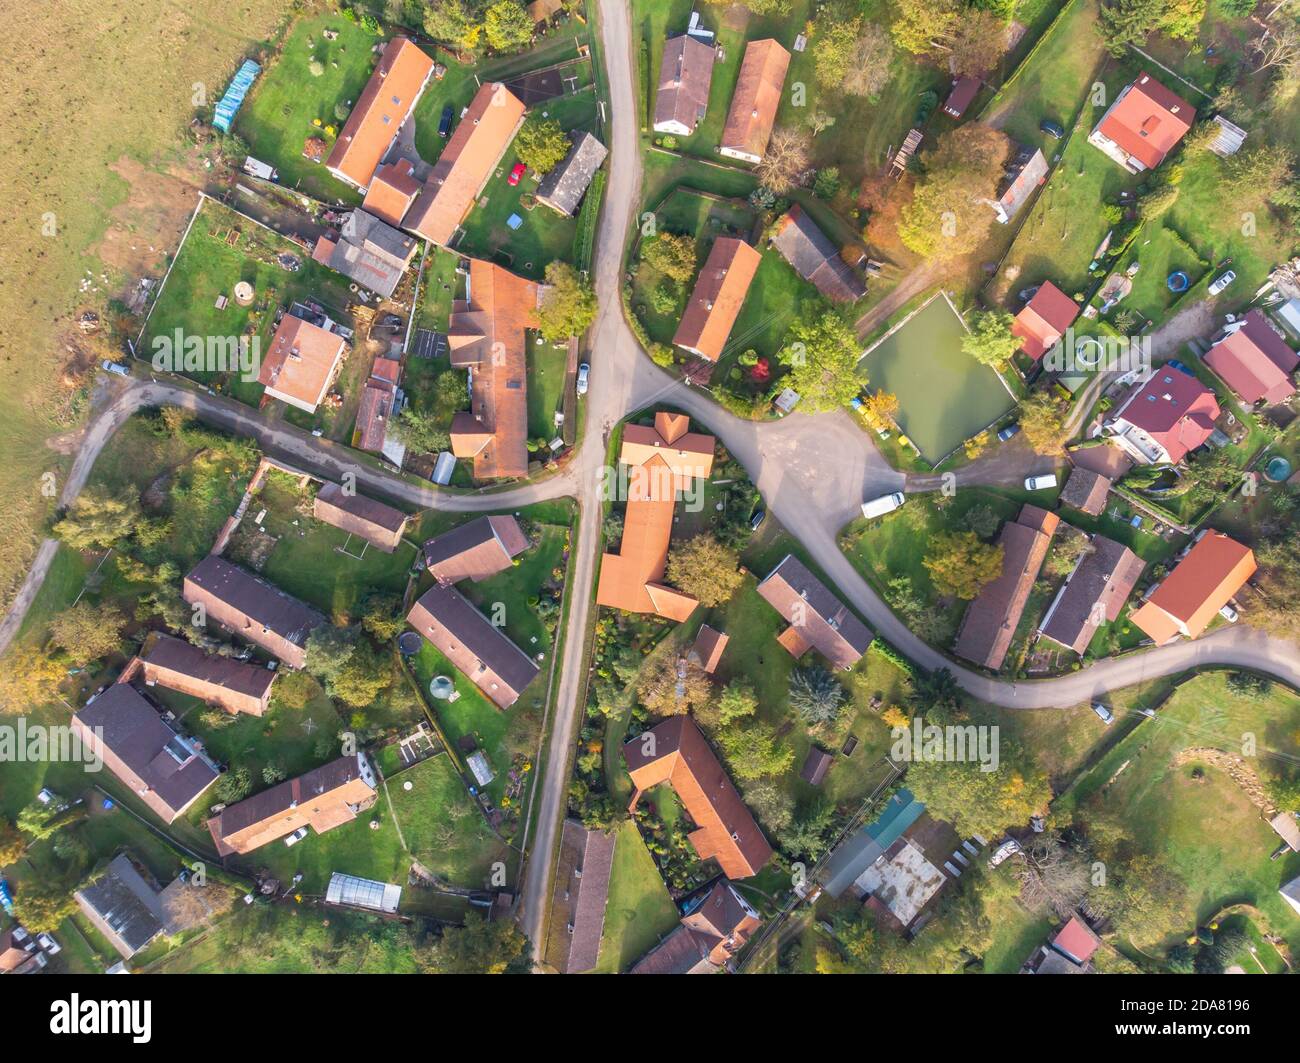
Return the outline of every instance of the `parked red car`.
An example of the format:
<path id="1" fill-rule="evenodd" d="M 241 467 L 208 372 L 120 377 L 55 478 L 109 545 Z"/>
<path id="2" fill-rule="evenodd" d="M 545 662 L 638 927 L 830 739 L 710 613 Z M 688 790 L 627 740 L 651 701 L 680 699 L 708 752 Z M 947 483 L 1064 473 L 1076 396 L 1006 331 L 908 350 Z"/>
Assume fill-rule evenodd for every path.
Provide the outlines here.
<path id="1" fill-rule="evenodd" d="M 517 186 L 527 169 L 525 163 L 519 162 L 514 165 L 508 179 L 509 186 Z"/>

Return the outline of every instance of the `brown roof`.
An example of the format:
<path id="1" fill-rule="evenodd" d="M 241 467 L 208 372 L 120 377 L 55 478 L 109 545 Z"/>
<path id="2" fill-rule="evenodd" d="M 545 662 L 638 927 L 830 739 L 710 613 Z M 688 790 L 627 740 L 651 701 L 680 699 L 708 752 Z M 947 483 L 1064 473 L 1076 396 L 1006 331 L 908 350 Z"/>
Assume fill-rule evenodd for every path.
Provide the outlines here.
<path id="1" fill-rule="evenodd" d="M 259 646 L 294 668 L 301 668 L 305 662 L 305 643 L 312 630 L 327 622 L 322 614 L 263 580 L 215 555 L 208 555 L 184 578 L 183 597 L 187 603 L 203 602 L 207 616 L 240 637 Z"/>
<path id="2" fill-rule="evenodd" d="M 261 715 L 266 709 L 276 673 L 266 668 L 220 655 L 208 654 L 186 641 L 163 634 L 155 634 L 150 637 L 139 659 L 145 681 L 198 697 L 232 711 Z"/>
<path id="3" fill-rule="evenodd" d="M 816 746 L 812 746 L 809 751 L 800 773 L 800 777 L 805 781 L 814 786 L 820 786 L 833 762 L 832 754 Z"/>
<path id="4" fill-rule="evenodd" d="M 980 79 L 973 77 L 963 77 L 954 81 L 952 90 L 945 102 L 942 109 L 953 118 L 960 118 L 978 94 L 981 84 Z"/>
<path id="5" fill-rule="evenodd" d="M 688 490 L 693 480 L 707 478 L 711 473 L 716 440 L 711 435 L 689 432 L 689 418 L 685 415 L 660 411 L 656 413 L 653 426 L 630 424 L 624 426 L 619 459 L 622 464 L 631 467 L 646 465 L 654 456 L 660 458 L 670 470 L 675 490 Z"/>
<path id="6" fill-rule="evenodd" d="M 345 342 L 342 337 L 286 312 L 276 330 L 260 369 L 259 382 L 265 386 L 267 394 L 310 412 L 323 400 L 344 351 Z"/>
<path id="7" fill-rule="evenodd" d="M 749 159 L 761 158 L 766 151 L 781 100 L 782 89 L 791 57 L 789 52 L 773 38 L 748 42 L 720 144 L 724 154 L 730 151 Z"/>
<path id="8" fill-rule="evenodd" d="M 758 592 L 791 626 L 787 631 L 797 632 L 788 639 L 780 639 L 782 645 L 797 657 L 813 646 L 836 669 L 852 668 L 872 642 L 872 632 L 793 554 L 787 554 L 772 572 L 758 586 Z"/>
<path id="9" fill-rule="evenodd" d="M 357 812 L 373 803 L 376 795 L 374 774 L 362 753 L 341 757 L 293 779 L 287 780 L 228 807 L 207 822 L 220 856 L 248 853 L 304 827 L 311 827 L 318 835 L 354 819 Z"/>
<path id="10" fill-rule="evenodd" d="M 688 837 L 701 859 L 716 858 L 727 878 L 747 878 L 757 873 L 773 854 L 771 848 L 701 732 L 688 716 L 675 716 L 652 728 L 653 743 L 647 743 L 643 734 L 624 744 L 623 752 L 636 792 L 633 805 L 643 790 L 668 781 L 697 827 Z M 654 756 L 645 752 L 652 745 Z"/>
<path id="11" fill-rule="evenodd" d="M 551 937 L 554 948 L 548 951 L 560 973 L 580 973 L 594 969 L 598 961 L 617 834 L 588 830 L 576 820 L 565 819 L 561 833 L 559 860 L 554 889 L 555 908 L 551 921 Z"/>
<path id="12" fill-rule="evenodd" d="M 693 643 L 691 653 L 705 672 L 710 674 L 714 672 L 729 641 L 728 635 L 713 628 L 707 624 L 702 624 Z"/>
<path id="13" fill-rule="evenodd" d="M 1195 119 L 1195 108 L 1144 72 L 1131 85 L 1126 87 L 1098 124 L 1097 130 L 1127 154 L 1138 160 L 1148 169 L 1155 169 L 1191 127 Z"/>
<path id="14" fill-rule="evenodd" d="M 357 445 L 359 449 L 374 453 L 380 453 L 384 447 L 394 394 L 392 386 L 385 381 L 370 379 L 362 390 L 356 421 Z"/>
<path id="15" fill-rule="evenodd" d="M 420 182 L 414 176 L 414 165 L 405 159 L 400 159 L 395 162 L 383 164 L 375 171 L 362 204 L 364 209 L 394 227 L 400 227 L 405 216 L 421 188 Z"/>
<path id="16" fill-rule="evenodd" d="M 318 491 L 313 503 L 313 516 L 328 524 L 357 535 L 387 553 L 392 553 L 400 542 L 408 515 L 393 507 L 353 492 L 347 492 L 338 483 L 326 482 Z"/>
<path id="17" fill-rule="evenodd" d="M 398 132 L 411 113 L 433 70 L 434 62 L 408 39 L 397 36 L 388 42 L 374 71 L 343 127 L 327 161 L 329 170 L 360 188 L 365 188 Z"/>
<path id="18" fill-rule="evenodd" d="M 1044 281 L 1014 319 L 1010 332 L 1022 340 L 1021 349 L 1027 356 L 1036 361 L 1059 340 L 1061 336 L 1079 315 L 1079 307 L 1075 302 L 1050 281 Z"/>
<path id="19" fill-rule="evenodd" d="M 811 283 L 827 298 L 836 302 L 852 303 L 866 293 L 866 285 L 841 256 L 839 250 L 799 205 L 795 204 L 778 220 L 770 243 L 791 265 L 800 276 Z"/>
<path id="20" fill-rule="evenodd" d="M 1071 472 L 1059 499 L 1062 503 L 1091 516 L 1098 516 L 1103 512 L 1112 480 L 1088 469 L 1075 467 Z"/>
<path id="21" fill-rule="evenodd" d="M 1252 404 L 1261 400 L 1270 405 L 1281 402 L 1297 392 L 1291 377 L 1300 361 L 1300 357 L 1270 325 L 1260 310 L 1254 309 L 1247 314 L 1241 327 L 1214 345 L 1203 360 L 1245 401 Z"/>
<path id="22" fill-rule="evenodd" d="M 479 89 L 441 154 L 424 186 L 422 194 L 405 219 L 405 227 L 439 245 L 447 246 L 496 166 L 504 155 L 523 120 L 526 106 L 501 83 L 484 83 Z"/>
<path id="23" fill-rule="evenodd" d="M 542 290 L 535 282 L 519 277 L 492 263 L 471 259 L 466 300 L 454 302 L 447 334 L 452 366 L 472 369 L 471 409 L 453 418 L 451 446 L 455 457 L 472 457 L 474 476 L 479 479 L 523 477 L 528 473 L 526 331 L 537 326 L 536 311 Z"/>
<path id="24" fill-rule="evenodd" d="M 1090 551 L 1081 561 L 1060 590 L 1041 623 L 1040 630 L 1042 635 L 1080 654 L 1084 653 L 1102 622 L 1115 622 L 1145 567 L 1145 562 L 1124 545 L 1098 534 L 1093 538 Z"/>
<path id="25" fill-rule="evenodd" d="M 700 272 L 673 339 L 674 344 L 714 362 L 720 357 L 761 260 L 761 254 L 743 240 L 721 236 L 714 243 L 707 260 Z"/>
<path id="26" fill-rule="evenodd" d="M 445 583 L 455 583 L 467 578 L 479 582 L 511 567 L 514 558 L 529 548 L 528 539 L 514 517 L 506 514 L 479 517 L 427 541 L 422 548 L 426 566 L 435 579 Z"/>
<path id="27" fill-rule="evenodd" d="M 1252 549 L 1221 533 L 1207 529 L 1166 578 L 1131 616 L 1131 620 L 1160 646 L 1180 634 L 1193 639 L 1202 633 L 1222 606 L 1226 604 L 1256 571 L 1257 566 Z"/>
<path id="28" fill-rule="evenodd" d="M 1001 667 L 1048 550 L 1053 536 L 1060 522 L 1056 515 L 1033 505 L 1025 505 L 1016 521 L 1004 524 L 998 539 L 1004 553 L 1002 573 L 997 579 L 985 586 L 967 608 L 958 633 L 954 652 L 959 656 L 995 671 Z"/>
<path id="29" fill-rule="evenodd" d="M 693 133 L 707 111 L 714 60 L 714 46 L 687 34 L 682 34 L 666 40 L 663 51 L 654 111 L 654 125 L 656 129 L 667 123 L 678 123 L 689 133 Z"/>
<path id="30" fill-rule="evenodd" d="M 742 949 L 750 935 L 762 922 L 755 911 L 728 882 L 718 879 L 699 904 L 682 917 L 681 924 L 703 938 L 709 947 L 710 960 L 720 966 Z"/>
<path id="31" fill-rule="evenodd" d="M 677 975 L 717 973 L 717 967 L 709 959 L 710 947 L 707 939 L 679 923 L 666 937 L 630 969 L 629 974 L 638 975 Z"/>
<path id="32" fill-rule="evenodd" d="M 191 739 L 181 738 L 142 695 L 127 683 L 114 683 L 73 716 L 73 724 L 89 747 L 102 757 L 109 770 L 166 823 L 174 822 L 217 778 L 218 772 Z"/>
<path id="33" fill-rule="evenodd" d="M 408 614 L 407 621 L 501 709 L 509 708 L 539 672 L 537 664 L 514 644 L 501 629 L 492 623 L 471 603 L 452 587 L 435 582 L 417 601 Z"/>

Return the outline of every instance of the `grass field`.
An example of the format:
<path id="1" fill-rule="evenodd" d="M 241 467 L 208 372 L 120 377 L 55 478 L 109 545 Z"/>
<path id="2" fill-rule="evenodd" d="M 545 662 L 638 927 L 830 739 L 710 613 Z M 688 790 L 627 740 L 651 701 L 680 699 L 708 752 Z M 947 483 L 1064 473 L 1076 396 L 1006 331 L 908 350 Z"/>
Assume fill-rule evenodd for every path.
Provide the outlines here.
<path id="1" fill-rule="evenodd" d="M 678 912 L 635 824 L 627 821 L 620 828 L 615 848 L 598 963 L 596 973 L 622 973 L 642 957 L 678 924 Z"/>

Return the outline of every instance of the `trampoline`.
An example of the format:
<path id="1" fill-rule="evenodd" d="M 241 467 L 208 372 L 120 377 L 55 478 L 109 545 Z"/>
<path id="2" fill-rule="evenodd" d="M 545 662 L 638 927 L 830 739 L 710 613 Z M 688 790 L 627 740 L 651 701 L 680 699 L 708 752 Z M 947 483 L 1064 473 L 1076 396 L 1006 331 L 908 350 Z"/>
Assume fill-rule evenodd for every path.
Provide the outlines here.
<path id="1" fill-rule="evenodd" d="M 1264 471 L 1265 477 L 1272 482 L 1278 483 L 1287 480 L 1292 472 L 1291 463 L 1284 457 L 1275 455 L 1267 464 Z"/>
<path id="2" fill-rule="evenodd" d="M 1188 276 L 1184 271 L 1176 270 L 1169 275 L 1167 279 L 1167 286 L 1172 293 L 1181 293 L 1186 291 L 1190 285 L 1190 281 Z"/>

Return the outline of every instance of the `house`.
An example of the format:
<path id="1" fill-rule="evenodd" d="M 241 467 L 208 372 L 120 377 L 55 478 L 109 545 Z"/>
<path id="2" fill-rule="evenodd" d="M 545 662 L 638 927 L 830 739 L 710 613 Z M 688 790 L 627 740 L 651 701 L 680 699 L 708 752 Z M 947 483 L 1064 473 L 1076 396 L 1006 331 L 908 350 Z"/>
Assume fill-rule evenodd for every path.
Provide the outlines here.
<path id="1" fill-rule="evenodd" d="M 427 541 L 423 547 L 423 558 L 428 571 L 440 583 L 457 583 L 464 579 L 480 582 L 512 566 L 514 559 L 529 548 L 529 541 L 516 519 L 510 515 L 480 516 Z"/>
<path id="2" fill-rule="evenodd" d="M 1283 811 L 1277 813 L 1270 821 L 1270 825 L 1282 840 L 1286 848 L 1293 852 L 1300 852 L 1300 820 L 1295 812 Z"/>
<path id="3" fill-rule="evenodd" d="M 197 741 L 181 735 L 166 723 L 154 706 L 129 684 L 117 682 L 92 699 L 72 717 L 72 726 L 80 739 L 130 791 L 168 825 L 181 816 L 218 777 L 217 767 L 205 754 Z"/>
<path id="4" fill-rule="evenodd" d="M 758 586 L 758 593 L 790 624 L 776 639 L 793 657 L 800 658 L 810 649 L 815 649 L 836 669 L 852 668 L 866 651 L 873 637 L 868 628 L 819 580 L 793 554 L 788 554 Z"/>
<path id="5" fill-rule="evenodd" d="M 1140 389 L 1136 389 L 1103 426 L 1114 443 L 1139 464 L 1178 464 L 1190 453 L 1209 440 L 1221 411 L 1214 393 L 1187 370 L 1168 365 L 1155 369 L 1151 377 Z"/>
<path id="6" fill-rule="evenodd" d="M 574 216 L 595 175 L 608 155 L 608 149 L 589 132 L 580 132 L 577 136 L 564 159 L 545 176 L 536 193 L 537 200 L 564 216 Z"/>
<path id="7" fill-rule="evenodd" d="M 752 40 L 747 44 L 719 147 L 721 155 L 747 162 L 757 164 L 765 154 L 781 101 L 783 85 L 791 58 L 790 53 L 775 39 Z"/>
<path id="8" fill-rule="evenodd" d="M 286 312 L 277 327 L 260 369 L 258 379 L 265 389 L 265 394 L 309 413 L 314 412 L 333 382 L 343 357 L 345 346 L 345 339 L 328 328 L 318 326 L 290 312 Z"/>
<path id="9" fill-rule="evenodd" d="M 1158 645 L 1164 645 L 1180 635 L 1193 640 L 1205 630 L 1221 608 L 1226 605 L 1256 571 L 1257 566 L 1252 549 L 1221 533 L 1206 528 L 1168 576 L 1149 593 L 1143 604 L 1132 613 L 1130 619 Z"/>
<path id="10" fill-rule="evenodd" d="M 308 826 L 319 835 L 351 821 L 376 802 L 378 781 L 364 752 L 338 758 L 295 778 L 284 781 L 225 808 L 206 822 L 219 855 L 246 854 Z"/>
<path id="11" fill-rule="evenodd" d="M 1144 72 L 1132 83 L 1124 88 L 1089 135 L 1089 142 L 1133 174 L 1157 168 L 1195 122 L 1195 108 Z"/>
<path id="12" fill-rule="evenodd" d="M 1094 535 L 1091 544 L 1058 592 L 1040 623 L 1039 631 L 1041 635 L 1081 655 L 1085 652 L 1102 623 L 1114 623 L 1141 575 L 1146 563 L 1124 545 L 1100 535 Z"/>
<path id="13" fill-rule="evenodd" d="M 1079 308 L 1075 302 L 1050 281 L 1044 281 L 1014 319 L 1011 330 L 1012 334 L 1022 340 L 1020 349 L 1033 361 L 1041 359 L 1044 353 L 1056 344 L 1078 316 Z"/>
<path id="14" fill-rule="evenodd" d="M 407 159 L 399 158 L 394 161 L 380 165 L 375 171 L 362 204 L 362 209 L 394 228 L 399 228 L 421 190 L 421 185 L 415 176 L 415 166 Z"/>
<path id="15" fill-rule="evenodd" d="M 832 754 L 814 745 L 810 749 L 800 772 L 800 777 L 806 782 L 813 786 L 820 786 L 833 762 Z"/>
<path id="16" fill-rule="evenodd" d="M 1077 465 L 1071 471 L 1059 498 L 1061 503 L 1090 516 L 1100 516 L 1103 511 L 1112 481 L 1107 477 L 1097 472 Z"/>
<path id="17" fill-rule="evenodd" d="M 159 891 L 146 881 L 126 853 L 115 857 L 108 866 L 74 894 L 74 900 L 90 922 L 124 959 L 129 959 L 164 932 L 164 915 Z"/>
<path id="18" fill-rule="evenodd" d="M 1094 973 L 1090 960 L 1102 944 L 1101 938 L 1075 913 L 1049 940 L 1045 945 L 1039 947 L 1022 967 L 1021 974 L 1067 974 Z"/>
<path id="19" fill-rule="evenodd" d="M 729 882 L 719 879 L 698 899 L 690 903 L 678 926 L 630 970 L 630 974 L 710 974 L 720 972 L 741 950 L 762 922 L 757 913 Z"/>
<path id="20" fill-rule="evenodd" d="M 313 260 L 355 281 L 361 288 L 385 298 L 391 297 L 416 251 L 417 241 L 365 210 L 355 209 L 345 218 L 338 235 L 322 235 L 313 249 Z"/>
<path id="21" fill-rule="evenodd" d="M 838 250 L 797 203 L 777 222 L 770 242 L 791 265 L 800 276 L 811 283 L 827 298 L 835 302 L 852 303 L 866 295 L 866 285 L 840 255 Z"/>
<path id="22" fill-rule="evenodd" d="M 695 722 L 685 715 L 672 717 L 625 743 L 623 753 L 635 790 L 629 807 L 634 809 L 644 791 L 667 781 L 697 828 L 688 837 L 701 860 L 715 859 L 728 879 L 742 879 L 756 875 L 772 856 L 772 849 Z"/>
<path id="23" fill-rule="evenodd" d="M 729 237 L 718 237 L 714 242 L 707 260 L 697 277 L 695 285 L 673 338 L 673 344 L 711 362 L 718 362 L 761 261 L 760 253 L 743 240 Z"/>
<path id="24" fill-rule="evenodd" d="M 968 76 L 954 80 L 952 89 L 942 108 L 943 112 L 956 120 L 961 119 L 967 109 L 977 96 L 981 86 L 980 79 Z"/>
<path id="25" fill-rule="evenodd" d="M 216 555 L 208 555 L 184 578 L 182 591 L 184 600 L 191 605 L 202 604 L 208 622 L 214 621 L 233 634 L 256 645 L 292 668 L 301 668 L 305 663 L 305 645 L 308 637 L 315 628 L 327 622 L 322 614 L 256 576 Z"/>
<path id="26" fill-rule="evenodd" d="M 455 414 L 451 427 L 451 450 L 457 458 L 472 459 L 475 479 L 524 477 L 528 474 L 526 331 L 537 326 L 536 312 L 544 287 L 486 261 L 470 259 L 465 299 L 453 302 L 448 332 L 451 366 L 470 370 L 470 410 Z"/>
<path id="27" fill-rule="evenodd" d="M 434 70 L 434 61 L 407 38 L 395 36 L 385 47 L 375 69 L 343 126 L 325 165 L 332 175 L 366 193 L 374 174 L 413 111 Z"/>
<path id="28" fill-rule="evenodd" d="M 619 462 L 628 472 L 623 533 L 618 552 L 602 555 L 596 598 L 597 604 L 631 612 L 654 614 L 681 622 L 687 619 L 698 605 L 697 599 L 663 584 L 678 492 L 692 487 L 695 481 L 707 479 L 711 472 L 715 442 L 714 437 L 690 432 L 688 417 L 659 410 L 652 426 L 629 424 L 624 427 Z"/>
<path id="29" fill-rule="evenodd" d="M 1003 550 L 1003 569 L 998 578 L 984 586 L 967 608 L 957 635 L 954 651 L 958 656 L 994 671 L 1001 667 L 1060 521 L 1055 514 L 1031 505 L 1024 505 L 1016 521 L 1004 524 L 997 541 Z"/>
<path id="30" fill-rule="evenodd" d="M 484 83 L 480 87 L 436 162 L 419 197 L 404 221 L 404 228 L 440 246 L 448 246 L 490 177 L 508 149 L 524 119 L 525 105 L 501 83 Z"/>
<path id="31" fill-rule="evenodd" d="M 1018 213 L 1039 186 L 1045 183 L 1049 170 L 1047 162 L 1041 150 L 1032 148 L 1021 148 L 1014 157 L 1005 174 L 998 198 L 989 202 L 998 221 L 1003 224 L 1009 223 Z"/>
<path id="32" fill-rule="evenodd" d="M 1279 892 L 1285 902 L 1290 907 L 1300 916 L 1300 875 L 1281 886 Z"/>
<path id="33" fill-rule="evenodd" d="M 1259 308 L 1249 312 L 1241 323 L 1207 352 L 1203 361 L 1248 404 L 1260 403 L 1273 405 L 1284 401 L 1297 392 L 1292 377 L 1300 361 L 1300 357 L 1271 325 Z"/>
<path id="34" fill-rule="evenodd" d="M 383 454 L 400 467 L 405 451 L 404 445 L 398 439 L 388 440 L 387 429 L 390 421 L 398 412 L 399 393 L 398 386 L 401 374 L 400 360 L 377 356 L 372 364 L 371 373 L 362 390 L 354 430 L 354 446 L 372 453 Z"/>
<path id="35" fill-rule="evenodd" d="M 653 118 L 654 132 L 686 136 L 693 134 L 707 112 L 714 61 L 714 46 L 687 32 L 667 39 L 661 61 Z"/>
<path id="36" fill-rule="evenodd" d="M 435 583 L 416 602 L 407 615 L 407 621 L 490 699 L 499 709 L 509 708 L 539 672 L 538 665 L 509 639 L 504 632 L 455 589 L 443 583 Z"/>
<path id="37" fill-rule="evenodd" d="M 199 698 L 228 712 L 262 717 L 268 707 L 275 672 L 264 667 L 224 656 L 206 653 L 187 641 L 158 633 L 149 636 L 140 655 L 129 664 L 118 682 L 129 682 L 139 673 L 147 686 L 157 685 Z"/>
<path id="38" fill-rule="evenodd" d="M 326 481 L 318 491 L 313 502 L 313 517 L 357 536 L 384 552 L 392 554 L 400 542 L 409 515 L 393 507 L 344 489 L 340 484 Z"/>
<path id="39" fill-rule="evenodd" d="M 551 935 L 546 957 L 559 973 L 582 973 L 594 969 L 598 961 L 613 862 L 617 833 L 588 830 L 578 820 L 566 819 L 562 826 L 559 855 L 552 897 Z"/>
<path id="40" fill-rule="evenodd" d="M 702 624 L 698 632 L 688 656 L 705 672 L 710 674 L 714 672 L 729 641 L 728 635 L 713 628 L 707 624 Z"/>
<path id="41" fill-rule="evenodd" d="M 48 958 L 36 939 L 22 925 L 16 925 L 0 932 L 0 974 L 33 974 L 38 973 L 48 966 Z"/>

